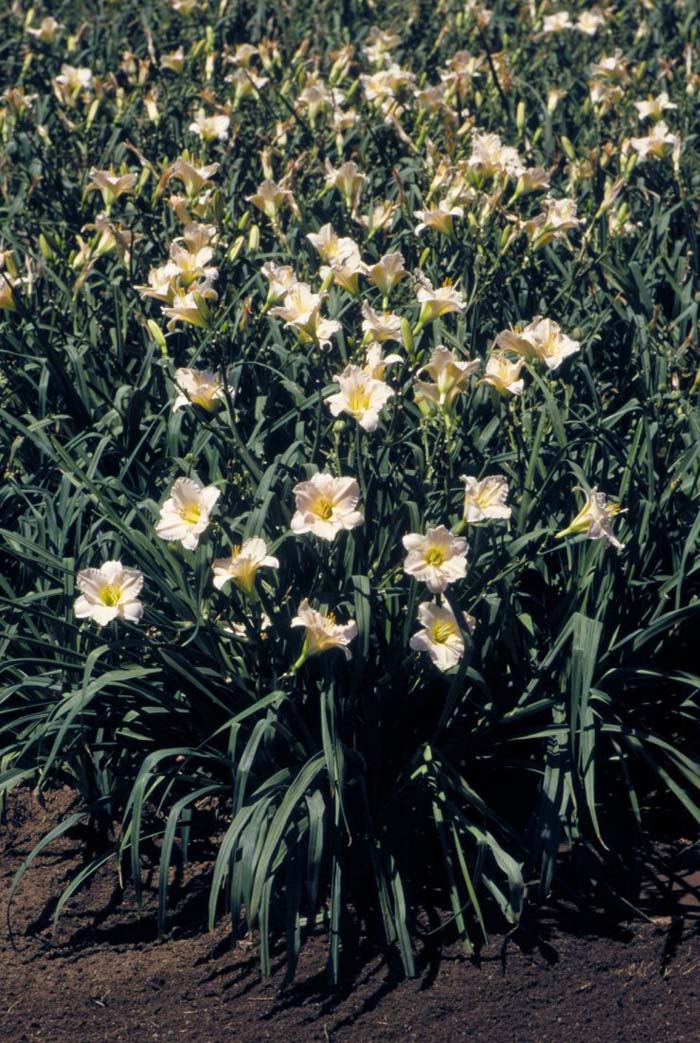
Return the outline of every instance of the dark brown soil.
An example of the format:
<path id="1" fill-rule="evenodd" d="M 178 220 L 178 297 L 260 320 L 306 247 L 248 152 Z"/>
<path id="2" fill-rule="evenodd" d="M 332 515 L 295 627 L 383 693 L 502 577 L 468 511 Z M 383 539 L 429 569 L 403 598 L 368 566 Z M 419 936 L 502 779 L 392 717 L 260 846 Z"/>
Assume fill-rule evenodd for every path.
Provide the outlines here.
<path id="1" fill-rule="evenodd" d="M 57 842 L 35 861 L 16 894 L 11 915 L 16 951 L 3 930 L 0 939 L 0 1043 L 141 1043 L 163 1041 L 256 1043 L 260 1041 L 358 1043 L 385 1041 L 520 1043 L 700 1043 L 700 941 L 694 896 L 682 895 L 667 915 L 587 933 L 580 920 L 565 928 L 561 916 L 546 918 L 527 930 L 495 939 L 476 962 L 454 946 L 419 955 L 420 977 L 401 983 L 391 962 L 360 949 L 345 956 L 351 967 L 347 983 L 332 997 L 326 990 L 324 939 L 313 939 L 303 950 L 295 985 L 283 987 L 284 968 L 281 957 L 271 980 L 260 981 L 255 942 L 242 942 L 233 950 L 225 923 L 212 934 L 201 932 L 201 894 L 196 869 L 190 899 L 186 888 L 167 941 L 154 942 L 153 917 L 136 918 L 126 898 L 117 903 L 113 866 L 106 866 L 90 888 L 71 901 L 53 935 L 51 929 L 52 901 L 81 861 L 82 843 L 79 836 Z M 11 805 L 8 828 L 0 834 L 0 915 L 3 925 L 12 875 L 39 837 L 58 821 L 71 796 L 65 792 L 50 795 L 44 809 L 23 792 Z M 686 878 L 698 868 L 688 864 Z"/>

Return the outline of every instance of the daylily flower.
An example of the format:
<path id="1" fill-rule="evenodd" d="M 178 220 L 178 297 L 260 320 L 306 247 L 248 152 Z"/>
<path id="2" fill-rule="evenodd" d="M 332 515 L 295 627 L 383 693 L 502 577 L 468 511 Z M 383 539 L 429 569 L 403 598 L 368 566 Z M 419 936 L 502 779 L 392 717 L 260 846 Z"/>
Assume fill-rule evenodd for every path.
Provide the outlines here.
<path id="1" fill-rule="evenodd" d="M 373 205 L 368 215 L 359 218 L 360 223 L 366 228 L 370 237 L 376 232 L 386 227 L 389 223 L 396 212 L 399 208 L 397 204 L 389 200 L 384 201 Z"/>
<path id="2" fill-rule="evenodd" d="M 574 28 L 570 14 L 566 11 L 560 11 L 548 16 L 544 18 L 542 30 L 543 34 L 550 34 Z"/>
<path id="3" fill-rule="evenodd" d="M 161 68 L 167 69 L 177 74 L 181 73 L 184 67 L 186 59 L 184 50 L 181 45 L 178 49 L 162 56 L 160 63 Z"/>
<path id="4" fill-rule="evenodd" d="M 231 580 L 245 593 L 250 596 L 254 593 L 256 577 L 258 569 L 264 567 L 279 568 L 279 561 L 276 557 L 268 555 L 265 541 L 259 537 L 252 537 L 244 541 L 242 545 L 232 547 L 230 557 L 213 560 L 212 567 L 214 573 L 213 582 L 214 586 L 220 590 Z"/>
<path id="5" fill-rule="evenodd" d="M 285 295 L 283 305 L 270 309 L 270 315 L 284 320 L 286 325 L 295 328 L 303 339 L 317 343 L 322 348 L 330 348 L 330 337 L 340 329 L 340 324 L 334 320 L 325 319 L 320 316 L 320 309 L 324 295 L 313 293 L 308 283 L 295 283 Z"/>
<path id="6" fill-rule="evenodd" d="M 295 272 L 292 266 L 287 265 L 279 266 L 272 262 L 268 262 L 262 266 L 261 273 L 269 281 L 268 301 L 274 301 L 283 298 L 288 291 L 294 286 L 298 284 L 298 280 Z"/>
<path id="7" fill-rule="evenodd" d="M 505 502 L 508 495 L 508 487 L 506 478 L 502 476 L 489 476 L 481 480 L 473 476 L 462 475 L 459 479 L 465 483 L 464 518 L 468 524 L 475 524 L 489 519 L 508 520 L 512 512 Z"/>
<path id="8" fill-rule="evenodd" d="M 380 410 L 395 393 L 383 380 L 371 378 L 360 366 L 348 365 L 342 373 L 335 376 L 334 380 L 340 385 L 340 391 L 332 395 L 326 400 L 333 416 L 338 416 L 342 413 L 349 413 L 363 429 L 369 432 L 373 431 L 378 427 Z"/>
<path id="9" fill-rule="evenodd" d="M 606 17 L 602 11 L 596 7 L 587 11 L 582 11 L 579 16 L 573 28 L 587 35 L 592 36 L 597 32 L 598 28 L 605 23 Z"/>
<path id="10" fill-rule="evenodd" d="M 174 375 L 178 393 L 172 407 L 173 412 L 187 405 L 195 404 L 211 413 L 215 412 L 220 406 L 224 400 L 224 390 L 220 378 L 213 372 L 188 368 L 177 368 Z"/>
<path id="11" fill-rule="evenodd" d="M 544 211 L 534 218 L 525 222 L 523 226 L 532 243 L 533 249 L 539 249 L 555 240 L 567 240 L 567 232 L 580 228 L 584 221 L 577 217 L 577 207 L 574 199 L 555 199 L 549 198 L 544 200 Z"/>
<path id="12" fill-rule="evenodd" d="M 449 584 L 464 577 L 467 569 L 467 542 L 464 538 L 453 535 L 444 525 L 428 529 L 426 535 L 411 533 L 404 536 L 402 540 L 403 545 L 408 552 L 404 562 L 404 572 L 420 581 L 425 582 L 431 592 L 436 593 L 443 592 Z"/>
<path id="13" fill-rule="evenodd" d="M 520 372 L 524 363 L 524 359 L 511 360 L 504 354 L 500 352 L 492 352 L 487 360 L 484 377 L 480 379 L 478 383 L 491 385 L 500 396 L 523 394 L 524 381 L 520 376 Z"/>
<path id="14" fill-rule="evenodd" d="M 594 540 L 605 538 L 618 550 L 622 550 L 624 546 L 613 534 L 610 523 L 613 517 L 623 511 L 618 503 L 608 503 L 605 494 L 598 491 L 597 487 L 593 487 L 586 495 L 586 502 L 581 510 L 568 527 L 556 533 L 556 538 L 560 538 L 570 535 L 585 533 L 588 538 Z"/>
<path id="15" fill-rule="evenodd" d="M 433 663 L 443 672 L 447 671 L 456 666 L 464 652 L 464 640 L 460 627 L 450 606 L 446 604 L 441 605 L 435 602 L 423 602 L 418 607 L 418 619 L 423 629 L 412 636 L 409 643 L 412 650 L 428 652 Z M 464 612 L 465 623 L 469 631 L 473 630 L 476 620 Z"/>
<path id="16" fill-rule="evenodd" d="M 368 280 L 379 289 L 383 296 L 387 297 L 393 288 L 407 273 L 404 266 L 404 256 L 399 252 L 387 253 L 375 264 L 368 268 Z"/>
<path id="17" fill-rule="evenodd" d="M 291 627 L 303 626 L 306 630 L 302 652 L 293 669 L 298 669 L 309 656 L 321 653 L 334 648 L 341 648 L 347 661 L 351 659 L 352 655 L 348 647 L 349 643 L 357 636 L 358 630 L 356 622 L 352 620 L 345 624 L 337 624 L 333 612 L 325 615 L 310 607 L 308 599 L 304 598 L 299 606 L 297 615 L 291 621 Z"/>
<path id="18" fill-rule="evenodd" d="M 314 247 L 323 261 L 332 265 L 340 265 L 349 259 L 352 263 L 360 261 L 360 253 L 358 244 L 351 237 L 339 237 L 329 222 L 321 227 L 317 233 L 308 233 L 306 237 Z"/>
<path id="19" fill-rule="evenodd" d="M 472 138 L 472 153 L 467 162 L 468 167 L 484 178 L 496 176 L 520 177 L 524 170 L 523 165 L 516 149 L 510 146 L 505 146 L 497 134 L 493 133 L 485 133 L 474 131 Z"/>
<path id="20" fill-rule="evenodd" d="M 640 163 L 650 158 L 662 158 L 669 150 L 678 148 L 680 144 L 680 137 L 670 132 L 666 122 L 661 119 L 652 129 L 649 135 L 645 137 L 634 137 L 630 139 L 631 146 L 638 154 Z"/>
<path id="21" fill-rule="evenodd" d="M 344 530 L 349 530 L 365 522 L 362 513 L 356 509 L 359 496 L 359 486 L 355 479 L 344 477 L 337 478 L 327 473 L 317 473 L 311 479 L 297 484 L 293 490 L 296 503 L 296 511 L 291 520 L 291 528 L 294 533 L 299 534 L 310 532 L 326 540 L 333 540 L 338 533 Z"/>
<path id="22" fill-rule="evenodd" d="M 42 42 L 50 44 L 54 42 L 65 27 L 54 18 L 51 16 L 42 18 L 38 28 L 27 27 L 26 32 Z"/>
<path id="23" fill-rule="evenodd" d="M 656 98 L 649 98 L 646 100 L 633 102 L 640 120 L 649 119 L 649 118 L 657 120 L 663 116 L 664 111 L 669 110 L 677 109 L 677 105 L 671 102 L 669 98 L 668 93 L 664 91 L 659 94 Z"/>
<path id="24" fill-rule="evenodd" d="M 389 312 L 377 313 L 367 302 L 363 302 L 362 307 L 363 322 L 362 327 L 365 342 L 372 342 L 383 343 L 389 341 L 394 341 L 401 343 L 402 339 L 401 324 L 402 320 L 398 315 Z"/>
<path id="25" fill-rule="evenodd" d="M 364 363 L 362 367 L 367 376 L 379 381 L 383 380 L 384 372 L 387 365 L 404 362 L 403 358 L 399 355 L 395 353 L 391 353 L 384 357 L 381 345 L 372 343 L 367 348 L 365 355 Z"/>
<path id="26" fill-rule="evenodd" d="M 464 209 L 459 206 L 450 206 L 448 201 L 444 200 L 439 203 L 437 207 L 420 211 L 414 211 L 414 215 L 419 221 L 414 231 L 416 235 L 427 229 L 431 229 L 448 236 L 453 234 L 453 217 L 464 217 Z"/>
<path id="27" fill-rule="evenodd" d="M 189 131 L 200 137 L 206 142 L 217 140 L 223 141 L 227 140 L 229 134 L 230 118 L 227 114 L 217 114 L 205 116 L 203 112 L 199 110 L 192 123 L 188 127 Z"/>
<path id="28" fill-rule="evenodd" d="M 80 619 L 91 618 L 102 627 L 118 617 L 136 623 L 142 618 L 143 606 L 137 598 L 143 586 L 143 575 L 138 569 L 125 568 L 119 560 L 110 560 L 102 564 L 99 569 L 91 568 L 81 570 L 77 575 L 76 584 L 81 593 L 74 603 L 74 615 Z"/>
<path id="29" fill-rule="evenodd" d="M 89 171 L 90 181 L 87 187 L 87 193 L 99 190 L 102 196 L 105 206 L 109 209 L 117 198 L 133 191 L 138 179 L 136 173 L 129 173 L 121 175 L 117 175 L 112 168 L 104 170 L 93 168 Z"/>
<path id="30" fill-rule="evenodd" d="M 78 68 L 68 64 L 63 64 L 59 75 L 52 81 L 55 94 L 59 100 L 69 105 L 73 105 L 81 91 L 91 91 L 93 83 L 93 74 L 89 68 Z"/>
<path id="31" fill-rule="evenodd" d="M 353 161 L 344 162 L 337 170 L 326 160 L 326 186 L 337 188 L 340 192 L 347 206 L 354 211 L 358 205 L 363 183 L 366 179 L 366 175 L 362 173 Z"/>
<path id="32" fill-rule="evenodd" d="M 495 339 L 498 346 L 521 356 L 528 361 L 542 360 L 550 371 L 557 369 L 566 358 L 580 350 L 580 342 L 573 339 L 562 333 L 559 324 L 549 319 L 536 316 L 530 323 L 519 331 L 513 330 L 502 331 Z"/>
<path id="33" fill-rule="evenodd" d="M 414 382 L 414 391 L 417 402 L 428 402 L 443 410 L 450 410 L 457 396 L 467 390 L 469 379 L 481 364 L 479 359 L 464 361 L 460 360 L 456 354 L 442 345 L 438 345 L 433 351 L 429 362 L 418 371 L 427 372 L 435 383 L 419 380 Z"/>
<path id="34" fill-rule="evenodd" d="M 170 303 L 173 297 L 174 289 L 174 281 L 179 272 L 178 266 L 171 261 L 163 265 L 152 269 L 148 272 L 148 285 L 138 285 L 134 287 L 143 297 L 151 297 L 165 303 Z"/>
<path id="35" fill-rule="evenodd" d="M 180 541 L 185 548 L 191 550 L 196 549 L 201 535 L 209 525 L 211 512 L 220 496 L 220 490 L 212 485 L 204 487 L 197 481 L 187 478 L 178 478 L 172 486 L 169 497 L 161 507 L 160 517 L 155 527 L 156 535 L 167 541 Z"/>
<path id="36" fill-rule="evenodd" d="M 194 285 L 188 290 L 178 287 L 174 289 L 173 295 L 167 307 L 163 307 L 163 314 L 169 317 L 168 329 L 172 331 L 176 328 L 178 322 L 185 322 L 204 329 L 208 329 L 210 324 L 210 311 L 206 300 L 217 300 L 217 294 L 206 280 Z"/>
<path id="37" fill-rule="evenodd" d="M 220 165 L 216 163 L 198 167 L 188 161 L 181 156 L 170 166 L 167 172 L 167 180 L 178 178 L 184 185 L 188 196 L 193 197 L 199 194 L 204 185 L 208 183 L 217 172 Z"/>
<path id="38" fill-rule="evenodd" d="M 251 202 L 268 217 L 273 224 L 277 224 L 279 211 L 283 204 L 294 205 L 294 197 L 292 192 L 270 179 L 266 179 L 259 186 L 255 193 L 246 197 L 246 201 Z"/>
<path id="39" fill-rule="evenodd" d="M 417 278 L 417 286 L 416 295 L 421 307 L 418 324 L 421 328 L 428 323 L 445 314 L 452 312 L 463 312 L 467 306 L 462 294 L 452 285 L 448 282 L 435 289 L 429 280 L 421 274 Z"/>

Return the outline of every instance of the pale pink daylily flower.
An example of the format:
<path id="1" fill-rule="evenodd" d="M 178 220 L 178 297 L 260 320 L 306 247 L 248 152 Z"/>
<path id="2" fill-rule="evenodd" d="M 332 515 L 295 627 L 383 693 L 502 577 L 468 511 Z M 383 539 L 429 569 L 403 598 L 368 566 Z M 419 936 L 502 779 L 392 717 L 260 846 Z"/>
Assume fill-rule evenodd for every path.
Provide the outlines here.
<path id="1" fill-rule="evenodd" d="M 299 534 L 310 532 L 322 539 L 333 540 L 339 532 L 352 529 L 364 522 L 364 517 L 357 507 L 359 496 L 359 486 L 355 479 L 347 477 L 335 477 L 327 473 L 317 473 L 310 479 L 297 484 L 293 490 L 296 503 L 296 511 L 291 520 L 291 528 L 294 533 Z"/>

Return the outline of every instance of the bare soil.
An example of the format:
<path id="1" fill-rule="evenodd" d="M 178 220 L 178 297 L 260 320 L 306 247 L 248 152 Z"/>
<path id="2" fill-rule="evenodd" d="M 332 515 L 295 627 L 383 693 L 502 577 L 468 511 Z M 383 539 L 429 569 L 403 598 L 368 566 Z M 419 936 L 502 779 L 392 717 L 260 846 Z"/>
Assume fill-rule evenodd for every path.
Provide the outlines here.
<path id="1" fill-rule="evenodd" d="M 0 1043 L 139 1043 L 162 1041 L 258 1043 L 262 1041 L 356 1043 L 392 1041 L 504 1043 L 700 1043 L 700 931 L 693 885 L 699 880 L 697 847 L 691 847 L 677 879 L 649 922 L 615 923 L 578 917 L 555 909 L 511 935 L 497 937 L 474 959 L 452 944 L 419 951 L 419 977 L 403 982 L 392 960 L 359 942 L 355 951 L 345 953 L 346 981 L 332 994 L 326 989 L 324 938 L 313 938 L 303 950 L 295 983 L 285 985 L 283 951 L 269 980 L 261 981 L 255 941 L 243 941 L 233 948 L 225 922 L 211 934 L 202 930 L 206 865 L 195 866 L 182 893 L 167 940 L 156 942 L 153 912 L 138 918 L 117 887 L 113 866 L 105 866 L 90 887 L 72 899 L 53 933 L 52 917 L 56 896 L 82 861 L 85 840 L 79 831 L 45 850 L 25 875 L 12 903 L 13 944 L 4 927 L 12 875 L 40 837 L 59 820 L 71 801 L 69 791 L 50 794 L 43 808 L 24 791 L 11 803 L 8 825 L 0 831 Z M 153 879 L 147 892 L 153 909 Z"/>

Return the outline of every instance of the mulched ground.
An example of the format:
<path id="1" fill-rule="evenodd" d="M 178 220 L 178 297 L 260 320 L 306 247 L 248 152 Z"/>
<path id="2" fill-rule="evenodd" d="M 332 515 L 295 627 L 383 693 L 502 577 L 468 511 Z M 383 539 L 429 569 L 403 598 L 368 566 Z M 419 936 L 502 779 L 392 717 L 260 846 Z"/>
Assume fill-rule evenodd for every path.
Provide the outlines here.
<path id="1" fill-rule="evenodd" d="M 420 955 L 420 977 L 401 983 L 392 962 L 359 948 L 350 954 L 348 979 L 334 996 L 326 992 L 323 939 L 313 940 L 304 948 L 295 985 L 283 987 L 284 970 L 281 958 L 271 980 L 260 981 L 255 943 L 243 942 L 232 950 L 225 924 L 211 934 L 201 932 L 201 887 L 190 903 L 184 898 L 167 941 L 156 943 L 152 917 L 136 918 L 127 901 L 117 902 L 113 871 L 107 868 L 89 889 L 74 899 L 51 934 L 52 899 L 80 863 L 82 846 L 79 837 L 58 842 L 37 859 L 19 888 L 12 907 L 13 947 L 3 926 L 0 936 L 0 1042 L 7 1043 L 141 1043 L 154 1040 L 199 1043 L 281 1041 L 288 1043 L 381 1043 L 385 1041 L 524 1043 L 700 1043 L 700 934 L 696 898 L 686 893 L 650 923 L 633 923 L 587 933 L 587 924 L 550 914 L 525 931 L 497 939 L 474 961 L 453 946 Z M 39 837 L 57 822 L 71 795 L 64 791 L 50 795 L 43 809 L 25 791 L 11 804 L 8 827 L 0 827 L 0 924 L 5 924 L 7 898 L 13 873 Z M 686 865 L 686 878 L 694 882 L 697 865 Z"/>

